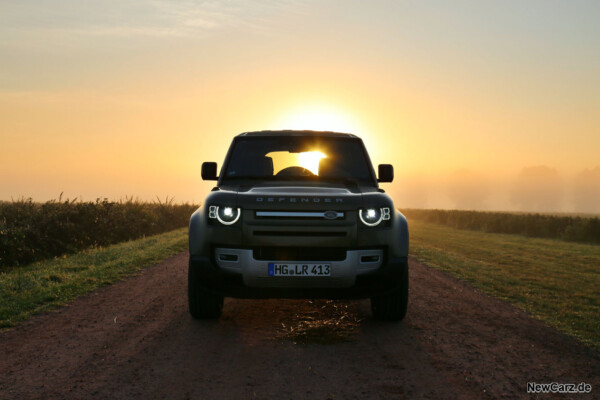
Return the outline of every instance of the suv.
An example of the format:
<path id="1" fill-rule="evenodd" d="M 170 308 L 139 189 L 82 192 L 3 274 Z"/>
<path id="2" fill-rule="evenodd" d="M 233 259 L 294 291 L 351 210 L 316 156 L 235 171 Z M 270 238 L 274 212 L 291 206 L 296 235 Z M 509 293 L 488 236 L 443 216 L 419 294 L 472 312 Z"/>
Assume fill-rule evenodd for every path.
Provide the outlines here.
<path id="1" fill-rule="evenodd" d="M 334 132 L 294 131 L 244 132 L 234 138 L 218 177 L 216 162 L 205 162 L 202 166 L 202 179 L 218 181 L 203 205 L 191 217 L 189 231 L 189 248 L 188 297 L 190 314 L 196 318 L 218 318 L 222 310 L 224 297 L 251 298 L 289 298 L 370 299 L 374 317 L 386 320 L 401 320 L 406 314 L 408 298 L 408 225 L 405 217 L 396 210 L 390 197 L 379 187 L 378 182 L 392 182 L 394 168 L 388 164 L 379 165 L 377 178 L 362 140 L 354 135 Z"/>

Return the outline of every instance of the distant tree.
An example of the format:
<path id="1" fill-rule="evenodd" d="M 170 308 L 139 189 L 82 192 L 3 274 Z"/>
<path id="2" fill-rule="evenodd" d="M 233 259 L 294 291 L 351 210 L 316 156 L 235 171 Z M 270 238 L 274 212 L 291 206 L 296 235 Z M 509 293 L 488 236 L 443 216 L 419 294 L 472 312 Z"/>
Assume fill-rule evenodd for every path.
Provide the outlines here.
<path id="1" fill-rule="evenodd" d="M 588 213 L 600 213 L 600 166 L 597 166 L 593 169 L 585 169 L 575 177 L 574 183 L 573 198 L 576 211 Z"/>
<path id="2" fill-rule="evenodd" d="M 561 206 L 564 193 L 563 183 L 556 169 L 551 167 L 542 165 L 523 168 L 517 177 L 511 193 L 511 200 L 521 211 L 529 211 L 546 212 L 559 211 Z"/>
<path id="3" fill-rule="evenodd" d="M 455 172 L 448 178 L 447 185 L 447 194 L 456 209 L 473 210 L 481 210 L 487 208 L 486 200 L 490 193 L 489 189 L 483 177 L 479 174 L 467 169 L 463 169 Z"/>

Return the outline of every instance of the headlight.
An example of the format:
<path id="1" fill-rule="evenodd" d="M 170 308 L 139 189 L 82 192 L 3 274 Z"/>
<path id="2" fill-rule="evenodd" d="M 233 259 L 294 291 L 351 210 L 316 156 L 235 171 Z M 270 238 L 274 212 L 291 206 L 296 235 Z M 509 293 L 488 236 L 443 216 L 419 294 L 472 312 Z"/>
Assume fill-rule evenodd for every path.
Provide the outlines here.
<path id="1" fill-rule="evenodd" d="M 359 217 L 363 224 L 371 227 L 379 225 L 381 221 L 390 219 L 390 209 L 386 207 L 387 208 L 375 208 L 359 209 Z"/>
<path id="2" fill-rule="evenodd" d="M 228 206 L 223 207 L 217 206 L 209 206 L 209 218 L 217 219 L 221 224 L 227 225 L 231 225 L 235 223 L 240 217 L 242 209 Z"/>

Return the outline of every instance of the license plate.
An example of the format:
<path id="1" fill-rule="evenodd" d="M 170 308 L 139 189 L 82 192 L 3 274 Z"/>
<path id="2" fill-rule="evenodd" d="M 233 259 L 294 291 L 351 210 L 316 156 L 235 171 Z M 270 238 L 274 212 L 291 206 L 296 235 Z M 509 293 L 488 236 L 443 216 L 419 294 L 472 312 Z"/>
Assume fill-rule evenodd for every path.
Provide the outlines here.
<path id="1" fill-rule="evenodd" d="M 331 276 L 331 264 L 306 264 L 284 263 L 268 263 L 268 276 Z"/>

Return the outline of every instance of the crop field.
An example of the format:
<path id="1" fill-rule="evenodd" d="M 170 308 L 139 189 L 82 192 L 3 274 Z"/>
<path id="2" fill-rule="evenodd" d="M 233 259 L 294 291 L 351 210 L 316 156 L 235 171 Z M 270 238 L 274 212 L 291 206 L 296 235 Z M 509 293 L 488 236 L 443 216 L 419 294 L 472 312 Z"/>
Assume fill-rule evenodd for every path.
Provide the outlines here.
<path id="1" fill-rule="evenodd" d="M 418 220 L 445 225 L 456 228 L 496 233 L 518 234 L 530 237 L 548 238 L 579 242 L 600 244 L 600 219 L 596 216 L 567 215 L 561 214 L 544 214 L 493 212 L 427 209 L 402 209 L 403 215 L 412 220 Z"/>
<path id="2" fill-rule="evenodd" d="M 572 335 L 600 350 L 600 245 L 567 242 L 562 240 L 531 238 L 520 235 L 511 235 L 459 229 L 409 218 L 411 241 L 410 255 L 428 265 L 447 272 L 496 297 L 506 300 L 568 334 Z"/>
<path id="3" fill-rule="evenodd" d="M 41 203 L 33 202 L 30 198 L 9 202 L 0 202 L 0 272 L 18 266 L 91 248 L 104 246 L 166 232 L 187 226 L 190 216 L 198 206 L 190 204 L 174 204 L 172 200 L 159 201 L 151 203 L 129 199 L 117 202 L 99 199 L 94 202 L 87 202 L 60 199 Z"/>

